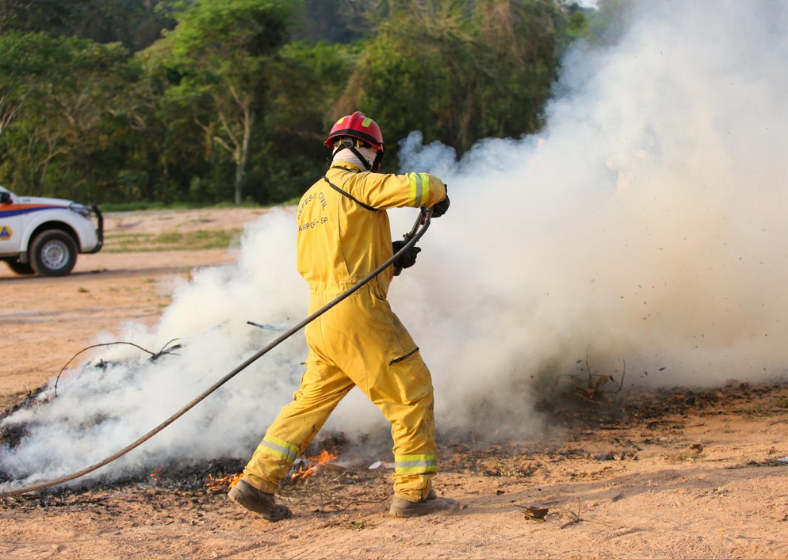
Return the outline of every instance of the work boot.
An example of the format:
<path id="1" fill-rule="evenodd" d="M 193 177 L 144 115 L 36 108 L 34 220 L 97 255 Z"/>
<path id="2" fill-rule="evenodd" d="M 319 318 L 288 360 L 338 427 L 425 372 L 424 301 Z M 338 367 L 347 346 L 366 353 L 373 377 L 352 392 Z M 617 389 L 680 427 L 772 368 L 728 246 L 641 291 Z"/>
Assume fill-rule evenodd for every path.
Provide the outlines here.
<path id="1" fill-rule="evenodd" d="M 228 492 L 228 497 L 237 504 L 250 511 L 258 514 L 268 521 L 273 522 L 287 519 L 291 517 L 291 512 L 289 508 L 283 505 L 275 503 L 275 498 L 273 494 L 266 493 L 259 490 L 247 483 L 242 479 Z"/>
<path id="2" fill-rule="evenodd" d="M 449 498 L 439 498 L 432 489 L 426 499 L 418 502 L 413 502 L 394 496 L 390 510 L 390 514 L 396 517 L 403 518 L 417 517 L 433 513 L 453 513 L 459 509 L 459 505 L 457 501 Z"/>

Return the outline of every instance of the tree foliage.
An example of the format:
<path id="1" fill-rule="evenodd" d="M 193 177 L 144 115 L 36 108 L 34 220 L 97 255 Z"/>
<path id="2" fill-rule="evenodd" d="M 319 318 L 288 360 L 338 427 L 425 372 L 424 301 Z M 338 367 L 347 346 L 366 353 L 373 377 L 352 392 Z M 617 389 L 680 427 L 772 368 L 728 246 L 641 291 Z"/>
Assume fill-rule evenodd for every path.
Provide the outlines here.
<path id="1" fill-rule="evenodd" d="M 218 146 L 228 154 L 234 167 L 234 202 L 240 205 L 249 156 L 250 144 L 256 122 L 265 117 L 271 69 L 278 52 L 288 39 L 287 24 L 292 12 L 292 3 L 276 0 L 203 0 L 195 5 L 179 4 L 176 13 L 178 24 L 174 31 L 162 40 L 171 44 L 169 63 L 177 74 L 177 80 L 168 86 L 165 93 L 175 104 L 194 109 L 194 121 L 203 131 L 208 152 Z"/>
<path id="2" fill-rule="evenodd" d="M 102 43 L 120 42 L 133 53 L 144 48 L 159 38 L 163 29 L 170 28 L 176 23 L 170 15 L 166 0 L 0 0 L 0 33 L 10 30 L 40 32 L 67 37 L 74 36 Z"/>
<path id="3" fill-rule="evenodd" d="M 82 39 L 54 37 L 43 33 L 28 34 L 12 32 L 0 36 L 0 73 L 7 77 L 0 86 L 0 119 L 3 123 L 0 151 L 2 158 L 0 169 L 5 182 L 23 193 L 61 195 L 79 194 L 98 197 L 103 186 L 113 182 L 112 163 L 120 154 L 124 144 L 112 142 L 112 116 L 103 110 L 122 87 L 126 76 L 126 51 L 118 44 L 105 45 Z"/>
<path id="4" fill-rule="evenodd" d="M 88 201 L 187 201 L 201 203 L 253 200 L 265 204 L 285 201 L 300 195 L 324 171 L 327 154 L 322 142 L 329 127 L 339 116 L 360 109 L 381 123 L 387 143 L 387 167 L 396 169 L 396 143 L 413 130 L 422 130 L 427 141 L 440 140 L 463 152 L 480 138 L 524 135 L 538 130 L 558 69 L 561 52 L 573 40 L 608 40 L 626 0 L 603 0 L 607 16 L 556 0 L 85 0 L 0 0 L 0 183 L 21 194 L 60 196 Z"/>
<path id="5" fill-rule="evenodd" d="M 464 153 L 477 139 L 492 136 L 518 136 L 538 129 L 541 124 L 541 112 L 556 74 L 559 31 L 563 14 L 558 4 L 544 0 L 432 0 L 413 2 L 391 0 L 389 13 L 378 26 L 379 32 L 364 51 L 364 60 L 358 67 L 350 105 L 355 104 L 384 123 L 387 137 L 402 138 L 415 128 L 423 131 L 426 141 L 440 140 Z"/>

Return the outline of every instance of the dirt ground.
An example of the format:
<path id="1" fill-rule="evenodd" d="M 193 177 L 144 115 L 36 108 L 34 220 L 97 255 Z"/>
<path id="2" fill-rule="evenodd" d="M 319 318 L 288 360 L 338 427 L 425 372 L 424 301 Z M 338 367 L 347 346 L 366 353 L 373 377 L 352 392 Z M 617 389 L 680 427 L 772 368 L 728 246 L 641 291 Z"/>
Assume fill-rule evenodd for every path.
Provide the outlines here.
<path id="1" fill-rule="evenodd" d="M 666 390 L 650 394 L 633 392 L 608 405 L 589 404 L 571 395 L 548 411 L 562 427 L 560 440 L 543 434 L 524 434 L 516 441 L 454 441 L 445 435 L 440 443 L 441 474 L 435 479 L 438 492 L 458 499 L 463 507 L 456 515 L 403 520 L 387 516 L 391 472 L 386 466 L 370 471 L 368 461 L 324 468 L 303 483 L 284 486 L 280 498 L 294 509 L 293 519 L 272 525 L 243 511 L 225 498 L 226 484 L 210 488 L 207 471 L 195 485 L 178 484 L 165 470 L 145 481 L 0 500 L 0 559 L 66 558 L 183 559 L 329 558 L 788 558 L 788 385 L 755 386 L 733 383 L 708 391 Z M 2 409 L 14 404 L 59 371 L 76 352 L 94 341 L 98 331 L 116 332 L 123 321 L 155 322 L 169 301 L 168 287 L 173 277 L 187 277 L 192 268 L 230 262 L 234 254 L 222 249 L 105 254 L 80 257 L 75 274 L 61 279 L 16 277 L 0 267 L 0 394 Z M 232 230 L 257 217 L 259 209 L 109 215 L 106 232 L 149 232 L 211 228 Z M 543 519 L 531 519 L 528 507 L 548 509 Z"/>

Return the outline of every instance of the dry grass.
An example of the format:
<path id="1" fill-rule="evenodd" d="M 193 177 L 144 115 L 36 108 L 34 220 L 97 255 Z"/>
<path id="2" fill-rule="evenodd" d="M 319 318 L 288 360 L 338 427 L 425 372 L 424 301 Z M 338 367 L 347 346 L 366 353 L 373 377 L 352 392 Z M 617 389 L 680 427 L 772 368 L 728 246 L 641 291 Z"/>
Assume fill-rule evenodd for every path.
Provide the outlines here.
<path id="1" fill-rule="evenodd" d="M 183 232 L 173 230 L 161 232 L 157 235 L 145 233 L 131 233 L 111 234 L 106 236 L 104 252 L 113 253 L 149 252 L 168 251 L 193 251 L 228 248 L 231 242 L 241 234 L 242 229 L 202 230 Z"/>

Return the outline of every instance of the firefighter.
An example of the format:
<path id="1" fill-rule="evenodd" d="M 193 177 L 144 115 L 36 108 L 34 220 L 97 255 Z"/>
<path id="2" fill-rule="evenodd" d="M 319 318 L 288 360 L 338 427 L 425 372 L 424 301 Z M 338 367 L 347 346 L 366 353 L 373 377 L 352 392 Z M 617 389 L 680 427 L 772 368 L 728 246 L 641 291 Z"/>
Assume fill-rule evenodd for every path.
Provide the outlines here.
<path id="1" fill-rule="evenodd" d="M 228 495 L 234 502 L 272 522 L 289 518 L 292 512 L 284 505 L 276 504 L 273 494 L 299 454 L 303 453 L 339 402 L 354 386 L 358 386 L 391 423 L 395 459 L 394 492 L 390 513 L 398 517 L 412 517 L 459 508 L 455 500 L 437 497 L 430 484 L 437 470 L 432 383 L 430 373 L 413 340 L 386 300 L 392 275 L 391 267 L 305 328 L 309 352 L 300 388 L 269 428 L 244 471 L 243 477 Z M 337 121 L 324 144 L 333 151 L 329 171 L 304 194 L 297 208 L 297 268 L 310 287 L 310 314 L 348 290 L 392 256 L 394 251 L 386 209 L 398 207 L 433 207 L 433 217 L 440 217 L 450 208 L 445 185 L 437 178 L 427 173 L 378 174 L 385 148 L 379 125 L 358 111 Z M 395 264 L 405 268 L 413 265 L 419 250 L 415 250 Z"/>

